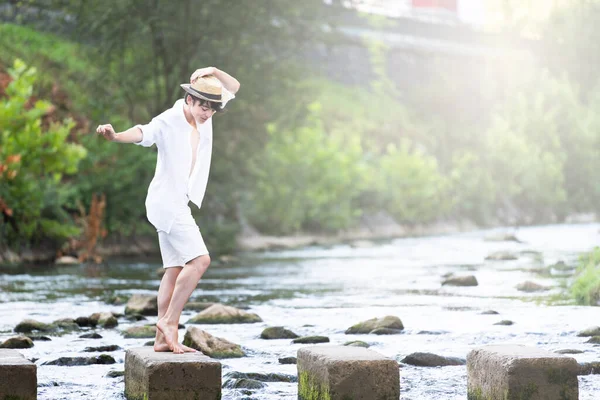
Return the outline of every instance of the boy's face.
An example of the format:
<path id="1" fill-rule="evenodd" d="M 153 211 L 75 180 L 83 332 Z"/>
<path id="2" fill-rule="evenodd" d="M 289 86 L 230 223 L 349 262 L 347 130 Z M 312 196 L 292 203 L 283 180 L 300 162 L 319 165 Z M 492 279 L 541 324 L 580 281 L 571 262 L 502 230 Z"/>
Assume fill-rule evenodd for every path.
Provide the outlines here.
<path id="1" fill-rule="evenodd" d="M 197 123 L 202 124 L 206 122 L 215 112 L 210 106 L 209 104 L 198 101 L 192 101 L 188 99 L 188 105 L 191 113 Z"/>

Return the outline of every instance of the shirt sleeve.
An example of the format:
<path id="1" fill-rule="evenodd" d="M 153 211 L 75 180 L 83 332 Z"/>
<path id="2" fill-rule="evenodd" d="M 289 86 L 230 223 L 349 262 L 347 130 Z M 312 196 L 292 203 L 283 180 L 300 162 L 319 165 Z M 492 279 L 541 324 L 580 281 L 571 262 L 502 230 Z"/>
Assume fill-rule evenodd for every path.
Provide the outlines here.
<path id="1" fill-rule="evenodd" d="M 160 136 L 161 128 L 161 124 L 158 118 L 153 118 L 151 122 L 147 124 L 143 125 L 138 125 L 134 126 L 141 130 L 143 137 L 141 141 L 134 144 L 139 145 L 146 147 L 149 147 L 156 143 Z"/>

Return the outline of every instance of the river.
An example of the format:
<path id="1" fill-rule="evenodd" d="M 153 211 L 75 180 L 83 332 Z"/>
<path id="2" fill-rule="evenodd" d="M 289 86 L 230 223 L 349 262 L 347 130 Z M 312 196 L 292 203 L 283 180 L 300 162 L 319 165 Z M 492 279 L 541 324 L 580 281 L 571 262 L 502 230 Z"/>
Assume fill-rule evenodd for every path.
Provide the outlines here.
<path id="1" fill-rule="evenodd" d="M 600 349 L 576 335 L 578 331 L 600 323 L 598 308 L 576 306 L 563 297 L 568 276 L 546 267 L 560 260 L 574 266 L 578 255 L 600 244 L 600 224 L 572 224 L 519 228 L 515 234 L 522 242 L 483 240 L 491 235 L 505 230 L 491 230 L 449 235 L 387 240 L 357 247 L 346 244 L 332 246 L 239 254 L 231 263 L 211 266 L 193 295 L 193 299 L 246 307 L 260 316 L 265 322 L 247 325 L 198 325 L 212 334 L 240 344 L 247 354 L 245 358 L 222 360 L 223 372 L 275 372 L 296 375 L 296 365 L 280 365 L 277 358 L 293 356 L 302 345 L 291 344 L 289 340 L 262 340 L 258 336 L 265 327 L 282 325 L 300 335 L 327 335 L 333 345 L 362 339 L 372 345 L 371 349 L 399 361 L 411 352 L 427 352 L 463 358 L 476 346 L 495 343 L 517 343 L 535 346 L 552 351 L 567 348 L 585 351 L 574 356 L 579 362 L 600 361 Z M 67 266 L 25 267 L 0 274 L 0 341 L 13 336 L 12 330 L 22 319 L 31 318 L 44 322 L 89 315 L 101 311 L 124 312 L 124 305 L 110 305 L 103 301 L 111 295 L 155 294 L 160 282 L 156 272 L 160 262 L 128 262 L 111 261 L 101 266 Z M 119 331 L 133 325 L 155 322 L 156 318 L 149 317 L 147 321 L 131 322 L 121 317 L 117 329 L 98 330 L 103 339 L 79 339 L 81 332 L 51 337 L 52 341 L 36 341 L 33 348 L 19 351 L 38 365 L 38 399 L 123 399 L 123 377 L 107 378 L 107 371 L 123 370 L 124 349 L 143 345 L 149 339 L 123 339 Z M 466 400 L 467 377 L 465 366 L 433 368 L 401 366 L 401 400 Z M 118 344 L 123 350 L 111 352 L 118 364 L 68 367 L 41 365 L 60 357 L 93 355 L 81 352 L 85 347 Z M 387 315 L 399 316 L 405 327 L 404 334 L 387 336 L 343 334 L 348 327 L 364 320 Z M 231 389 L 223 389 L 223 399 L 296 399 L 297 383 L 268 383 L 249 397 Z M 581 400 L 600 399 L 600 375 L 579 376 Z M 477 287 L 457 287 L 441 286 L 442 278 L 447 273 L 475 275 L 479 283 Z M 552 288 L 548 292 L 522 293 L 514 287 L 527 279 Z M 485 257 L 492 252 L 505 250 L 518 254 L 519 259 L 511 261 L 486 261 Z M 514 321 L 513 326 L 498 326 L 493 323 L 506 319 Z M 496 310 L 500 315 L 481 315 L 484 310 Z M 194 312 L 184 312 L 181 322 L 185 323 Z"/>

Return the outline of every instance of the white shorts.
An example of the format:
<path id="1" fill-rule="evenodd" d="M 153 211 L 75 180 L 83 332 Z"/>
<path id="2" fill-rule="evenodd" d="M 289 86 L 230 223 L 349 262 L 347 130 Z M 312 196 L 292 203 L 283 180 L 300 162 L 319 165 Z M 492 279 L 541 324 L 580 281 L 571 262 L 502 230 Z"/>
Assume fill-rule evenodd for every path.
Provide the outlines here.
<path id="1" fill-rule="evenodd" d="M 182 267 L 191 260 L 200 256 L 209 254 L 199 229 L 191 213 L 191 209 L 187 206 L 186 209 L 181 211 L 176 217 L 170 232 L 158 231 L 159 241 L 159 245 L 164 268 L 177 267 Z"/>

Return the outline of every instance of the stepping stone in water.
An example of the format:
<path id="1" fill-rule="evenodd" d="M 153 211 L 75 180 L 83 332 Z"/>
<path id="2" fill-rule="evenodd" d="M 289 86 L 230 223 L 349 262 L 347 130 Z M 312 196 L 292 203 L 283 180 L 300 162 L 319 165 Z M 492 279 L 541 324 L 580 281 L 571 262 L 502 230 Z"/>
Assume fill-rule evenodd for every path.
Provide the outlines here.
<path id="1" fill-rule="evenodd" d="M 298 350 L 298 399 L 325 399 L 332 400 L 355 399 L 397 400 L 400 396 L 400 370 L 397 362 L 371 350 L 359 347 L 337 346 L 310 346 Z"/>
<path id="2" fill-rule="evenodd" d="M 498 400 L 510 399 L 553 400 L 578 399 L 578 378 L 579 366 L 574 358 L 559 355 L 532 347 L 513 345 L 491 345 L 472 350 L 467 357 L 468 385 L 468 398 Z"/>
<path id="3" fill-rule="evenodd" d="M 217 400 L 221 399 L 221 363 L 200 353 L 175 354 L 168 352 L 154 352 L 153 348 L 143 347 L 126 350 L 125 362 L 125 396 L 129 399 L 165 399 L 169 398 L 188 399 Z"/>
<path id="4" fill-rule="evenodd" d="M 0 399 L 36 400 L 37 396 L 37 369 L 35 364 L 26 359 L 17 350 L 4 349 L 0 349 Z"/>

